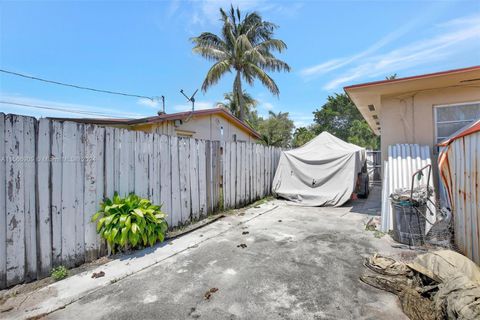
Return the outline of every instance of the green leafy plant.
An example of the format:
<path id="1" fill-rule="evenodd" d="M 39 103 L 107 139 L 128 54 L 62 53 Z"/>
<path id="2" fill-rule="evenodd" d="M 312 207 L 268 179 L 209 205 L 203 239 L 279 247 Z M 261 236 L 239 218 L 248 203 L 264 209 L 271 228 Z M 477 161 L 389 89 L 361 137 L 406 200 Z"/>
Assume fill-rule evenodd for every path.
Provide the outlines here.
<path id="1" fill-rule="evenodd" d="M 106 198 L 98 212 L 93 215 L 92 221 L 97 221 L 97 232 L 106 240 L 113 252 L 119 248 L 134 248 L 140 246 L 152 246 L 158 241 L 163 242 L 168 225 L 165 219 L 166 215 L 161 210 L 161 206 L 153 205 L 148 199 L 144 199 L 132 193 L 123 199 L 115 192 L 113 199 Z"/>
<path id="2" fill-rule="evenodd" d="M 67 277 L 68 275 L 68 269 L 64 266 L 61 265 L 61 266 L 56 267 L 51 270 L 51 275 L 54 280 L 57 281 L 61 280 Z"/>

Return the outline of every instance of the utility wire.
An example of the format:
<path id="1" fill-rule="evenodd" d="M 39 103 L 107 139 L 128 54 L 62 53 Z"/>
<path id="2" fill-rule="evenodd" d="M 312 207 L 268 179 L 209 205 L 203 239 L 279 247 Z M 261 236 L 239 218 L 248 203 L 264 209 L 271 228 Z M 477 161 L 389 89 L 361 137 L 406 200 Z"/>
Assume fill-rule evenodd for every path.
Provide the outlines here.
<path id="1" fill-rule="evenodd" d="M 60 82 L 31 76 L 15 72 L 2 69 L 0 69 L 0 72 L 25 78 L 44 82 L 64 86 L 71 87 L 79 89 L 88 90 L 96 92 L 118 95 L 148 99 L 152 101 L 156 98 L 141 95 L 118 92 L 106 90 L 97 89 L 93 88 L 85 87 L 77 85 Z"/>
<path id="2" fill-rule="evenodd" d="M 6 101 L 0 100 L 0 104 L 5 104 L 32 108 L 50 110 L 59 111 L 67 113 L 72 113 L 76 114 L 89 115 L 97 116 L 110 117 L 113 115 L 104 113 L 101 112 L 89 111 L 74 109 L 68 109 L 56 107 L 41 106 L 15 102 L 11 101 Z"/>

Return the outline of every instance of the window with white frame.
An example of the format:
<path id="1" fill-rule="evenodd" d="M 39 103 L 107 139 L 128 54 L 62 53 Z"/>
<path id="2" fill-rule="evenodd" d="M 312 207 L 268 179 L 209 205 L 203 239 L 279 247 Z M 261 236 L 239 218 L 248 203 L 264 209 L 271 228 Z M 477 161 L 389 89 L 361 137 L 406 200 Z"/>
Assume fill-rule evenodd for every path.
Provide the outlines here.
<path id="1" fill-rule="evenodd" d="M 439 143 L 467 125 L 479 119 L 480 117 L 480 102 L 476 102 L 472 103 L 467 103 L 447 105 L 440 105 L 435 107 L 435 133 L 436 143 Z"/>

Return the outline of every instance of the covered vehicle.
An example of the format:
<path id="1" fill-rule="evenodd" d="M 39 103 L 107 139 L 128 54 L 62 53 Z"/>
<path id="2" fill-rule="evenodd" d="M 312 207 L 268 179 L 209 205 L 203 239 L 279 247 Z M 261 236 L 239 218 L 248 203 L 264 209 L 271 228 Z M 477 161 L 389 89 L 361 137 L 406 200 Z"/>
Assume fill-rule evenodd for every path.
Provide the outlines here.
<path id="1" fill-rule="evenodd" d="M 365 160 L 365 149 L 356 145 L 348 143 L 327 132 L 322 133 L 300 148 L 282 152 L 272 186 L 272 191 L 275 196 L 284 198 L 305 206 L 340 206 L 349 200 L 356 187 L 357 179 L 361 173 Z"/>

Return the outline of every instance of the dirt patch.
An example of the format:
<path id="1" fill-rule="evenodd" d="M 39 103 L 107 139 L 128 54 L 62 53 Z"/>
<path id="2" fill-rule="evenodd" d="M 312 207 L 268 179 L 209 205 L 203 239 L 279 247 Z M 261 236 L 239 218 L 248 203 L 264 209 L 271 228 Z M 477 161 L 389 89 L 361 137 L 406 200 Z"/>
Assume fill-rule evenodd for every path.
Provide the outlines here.
<path id="1" fill-rule="evenodd" d="M 18 295 L 35 291 L 56 282 L 51 276 L 46 278 L 29 283 L 17 285 L 11 288 L 0 291 L 0 306 L 4 304 L 9 298 L 15 297 Z M 102 257 L 96 260 L 68 270 L 69 274 L 67 278 L 71 276 L 90 271 L 101 265 L 105 264 L 112 261 L 111 257 Z"/>

